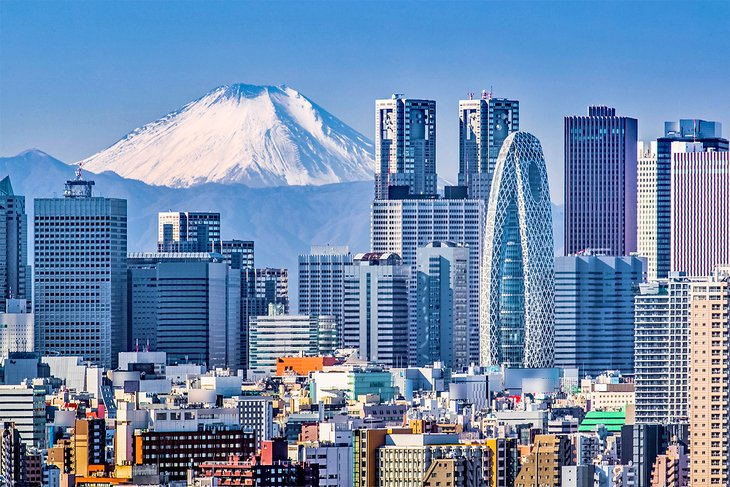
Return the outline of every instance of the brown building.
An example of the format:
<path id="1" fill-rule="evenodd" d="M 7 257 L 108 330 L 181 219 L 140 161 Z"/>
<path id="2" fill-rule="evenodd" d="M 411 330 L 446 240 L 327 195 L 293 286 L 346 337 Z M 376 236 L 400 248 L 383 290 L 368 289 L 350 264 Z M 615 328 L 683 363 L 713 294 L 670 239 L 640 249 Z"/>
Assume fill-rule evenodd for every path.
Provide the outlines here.
<path id="1" fill-rule="evenodd" d="M 651 487 L 686 487 L 689 483 L 689 472 L 688 457 L 683 444 L 673 444 L 668 447 L 666 454 L 657 456 L 652 470 Z"/>
<path id="2" fill-rule="evenodd" d="M 515 481 L 515 487 L 533 487 L 537 485 L 544 487 L 561 487 L 561 470 L 563 466 L 573 465 L 573 455 L 571 442 L 568 436 L 558 435 L 536 435 L 531 453 L 526 458 Z"/>
<path id="3" fill-rule="evenodd" d="M 704 281 L 692 283 L 690 313 L 690 377 L 689 418 L 691 486 L 729 485 L 728 469 L 729 455 L 728 420 L 730 354 L 728 339 L 730 328 L 728 313 L 730 302 L 730 288 L 728 284 L 730 267 L 716 269 L 713 276 Z"/>
<path id="4" fill-rule="evenodd" d="M 75 423 L 74 432 L 72 439 L 73 443 L 75 464 L 73 472 L 78 476 L 83 477 L 88 476 L 90 471 L 98 471 L 100 466 L 103 471 L 105 464 L 106 430 L 104 419 L 77 419 Z"/>
<path id="5" fill-rule="evenodd" d="M 167 475 L 170 480 L 186 480 L 188 468 L 196 471 L 200 470 L 200 464 L 210 462 L 225 462 L 229 457 L 236 456 L 242 458 L 248 458 L 255 454 L 255 432 L 251 430 L 245 430 L 234 428 L 213 427 L 198 431 L 186 431 L 164 432 L 147 431 L 134 435 L 135 464 L 140 465 L 154 464 L 158 465 L 160 475 Z"/>

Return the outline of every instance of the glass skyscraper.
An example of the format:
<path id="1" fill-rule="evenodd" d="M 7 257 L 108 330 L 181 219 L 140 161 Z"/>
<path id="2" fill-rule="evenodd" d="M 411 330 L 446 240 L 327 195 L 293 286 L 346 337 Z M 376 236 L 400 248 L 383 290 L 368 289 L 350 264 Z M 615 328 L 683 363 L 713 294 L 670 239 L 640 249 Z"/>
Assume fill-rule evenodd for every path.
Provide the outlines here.
<path id="1" fill-rule="evenodd" d="M 459 186 L 466 187 L 470 198 L 488 199 L 494 168 L 503 142 L 510 133 L 519 131 L 519 101 L 500 98 L 493 98 L 486 90 L 479 99 L 459 100 L 459 165 L 458 182 Z"/>
<path id="2" fill-rule="evenodd" d="M 592 106 L 588 110 L 588 116 L 569 116 L 564 118 L 564 176 L 565 180 L 564 247 L 565 255 L 571 255 L 586 249 L 602 250 L 608 255 L 628 255 L 637 249 L 637 120 L 629 117 L 616 116 L 614 107 Z"/>
<path id="3" fill-rule="evenodd" d="M 554 251 L 550 195 L 545 162 L 540 142 L 535 136 L 524 132 L 517 132 L 508 136 L 503 145 L 496 165 L 488 204 L 481 278 L 480 322 L 481 326 L 481 361 L 483 365 L 503 365 L 515 367 L 549 367 L 553 366 L 554 298 Z"/>
<path id="4" fill-rule="evenodd" d="M 26 311 L 30 312 L 31 296 L 31 272 L 27 262 L 27 216 L 25 212 L 25 197 L 14 194 L 9 176 L 6 176 L 0 183 L 0 312 L 6 311 L 6 304 L 5 300 L 10 298 L 26 300 Z"/>
<path id="5" fill-rule="evenodd" d="M 437 196 L 436 157 L 436 102 L 431 100 L 407 99 L 396 93 L 391 99 L 376 100 L 376 136 L 375 199 L 388 199 L 393 192 L 407 196 Z"/>
<path id="6" fill-rule="evenodd" d="M 36 345 L 39 352 L 45 355 L 78 356 L 108 369 L 115 365 L 118 352 L 129 350 L 127 323 L 127 201 L 123 199 L 96 197 L 92 196 L 93 181 L 82 180 L 78 172 L 76 180 L 67 181 L 63 198 L 35 198 L 34 232 L 35 244 L 34 268 Z"/>

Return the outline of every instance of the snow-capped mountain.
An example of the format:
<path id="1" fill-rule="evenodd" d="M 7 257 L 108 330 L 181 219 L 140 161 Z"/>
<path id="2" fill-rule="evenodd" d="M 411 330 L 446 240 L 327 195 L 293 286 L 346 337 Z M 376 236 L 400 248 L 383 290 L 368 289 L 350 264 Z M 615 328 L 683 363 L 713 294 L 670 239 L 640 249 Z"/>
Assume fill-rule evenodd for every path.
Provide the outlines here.
<path id="1" fill-rule="evenodd" d="M 149 184 L 176 187 L 188 187 L 210 182 L 227 184 L 240 183 L 253 187 L 296 185 L 318 185 L 350 181 L 371 180 L 373 173 L 373 145 L 370 140 L 295 90 L 285 86 L 260 86 L 237 84 L 217 87 L 209 93 L 160 119 L 135 130 L 110 147 L 84 160 L 84 168 L 96 173 L 112 171 L 124 177 L 140 180 Z"/>

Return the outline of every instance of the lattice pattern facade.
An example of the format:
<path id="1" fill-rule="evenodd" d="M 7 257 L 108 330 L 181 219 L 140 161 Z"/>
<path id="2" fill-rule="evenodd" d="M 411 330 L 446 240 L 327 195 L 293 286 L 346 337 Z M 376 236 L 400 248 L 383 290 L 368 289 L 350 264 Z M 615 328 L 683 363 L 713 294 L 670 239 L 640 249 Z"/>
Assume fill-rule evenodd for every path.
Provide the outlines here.
<path id="1" fill-rule="evenodd" d="M 532 134 L 517 131 L 509 136 L 503 144 L 496 166 L 488 205 L 482 269 L 480 305 L 481 361 L 483 365 L 505 365 L 515 367 L 552 367 L 554 359 L 554 253 L 550 196 L 545 162 L 540 142 Z"/>

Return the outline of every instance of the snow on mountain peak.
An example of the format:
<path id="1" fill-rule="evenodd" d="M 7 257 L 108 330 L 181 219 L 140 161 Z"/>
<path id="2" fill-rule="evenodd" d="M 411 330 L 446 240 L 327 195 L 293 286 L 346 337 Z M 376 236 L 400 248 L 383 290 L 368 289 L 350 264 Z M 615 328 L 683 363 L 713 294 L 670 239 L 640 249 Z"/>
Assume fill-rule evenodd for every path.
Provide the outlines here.
<path id="1" fill-rule="evenodd" d="M 136 129 L 110 147 L 86 159 L 83 167 L 93 172 L 112 171 L 124 177 L 141 180 L 149 184 L 177 187 L 187 187 L 209 182 L 246 184 L 253 187 L 293 185 L 316 185 L 370 179 L 373 173 L 373 145 L 371 141 L 292 88 L 285 86 L 266 86 L 235 84 L 218 87 L 196 100 L 156 121 Z"/>

